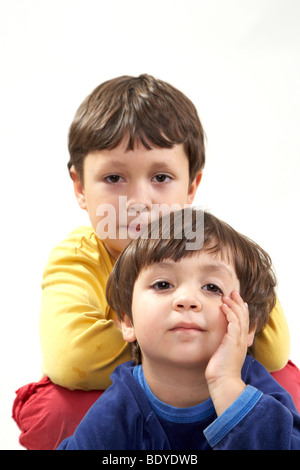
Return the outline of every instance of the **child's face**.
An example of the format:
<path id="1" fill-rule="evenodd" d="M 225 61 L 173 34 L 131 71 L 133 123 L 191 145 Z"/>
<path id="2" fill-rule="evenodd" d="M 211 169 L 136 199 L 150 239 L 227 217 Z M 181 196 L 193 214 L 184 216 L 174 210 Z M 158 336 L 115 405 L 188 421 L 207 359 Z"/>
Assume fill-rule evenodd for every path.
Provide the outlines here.
<path id="1" fill-rule="evenodd" d="M 223 261 L 219 254 L 215 255 L 200 251 L 190 258 L 184 258 L 177 262 L 169 260 L 154 264 L 142 270 L 136 281 L 133 292 L 132 309 L 133 326 L 126 315 L 122 324 L 123 335 L 125 340 L 131 342 L 137 339 L 142 352 L 143 364 L 147 368 L 163 366 L 176 367 L 196 367 L 197 371 L 205 367 L 220 344 L 227 330 L 227 320 L 221 309 L 223 295 L 230 296 L 234 289 L 239 292 L 240 286 L 233 266 Z"/>
<path id="2" fill-rule="evenodd" d="M 141 144 L 137 144 L 133 151 L 126 151 L 126 143 L 122 142 L 119 146 L 111 150 L 94 151 L 87 155 L 84 162 L 84 180 L 83 185 L 74 171 L 73 178 L 76 196 L 80 207 L 87 210 L 92 224 L 98 236 L 102 238 L 109 252 L 116 257 L 138 233 L 129 233 L 134 221 L 138 216 L 142 218 L 142 223 L 137 228 L 137 232 L 150 221 L 152 205 L 160 205 L 171 206 L 177 203 L 181 208 L 186 204 L 191 204 L 201 179 L 200 172 L 190 186 L 189 181 L 189 162 L 182 145 L 177 145 L 170 149 L 155 148 L 148 150 Z M 109 221 L 110 230 L 113 223 L 116 228 L 115 234 L 111 229 L 107 239 L 99 234 L 100 221 Z M 105 210 L 100 213 L 99 206 L 105 209 L 112 207 L 109 220 Z M 104 230 L 108 233 L 108 224 Z"/>

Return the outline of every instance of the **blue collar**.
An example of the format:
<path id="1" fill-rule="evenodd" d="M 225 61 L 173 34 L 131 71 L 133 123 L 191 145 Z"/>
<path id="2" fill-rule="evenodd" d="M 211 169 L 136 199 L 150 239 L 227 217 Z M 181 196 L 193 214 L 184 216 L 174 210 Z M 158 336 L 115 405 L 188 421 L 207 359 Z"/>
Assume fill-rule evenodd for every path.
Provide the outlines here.
<path id="1" fill-rule="evenodd" d="M 157 415 L 166 420 L 176 423 L 192 423 L 204 420 L 215 413 L 215 411 L 212 400 L 210 398 L 198 405 L 186 408 L 177 408 L 160 401 L 151 391 L 146 381 L 143 371 L 142 365 L 137 365 L 133 371 L 133 375 L 145 393 L 152 408 Z"/>

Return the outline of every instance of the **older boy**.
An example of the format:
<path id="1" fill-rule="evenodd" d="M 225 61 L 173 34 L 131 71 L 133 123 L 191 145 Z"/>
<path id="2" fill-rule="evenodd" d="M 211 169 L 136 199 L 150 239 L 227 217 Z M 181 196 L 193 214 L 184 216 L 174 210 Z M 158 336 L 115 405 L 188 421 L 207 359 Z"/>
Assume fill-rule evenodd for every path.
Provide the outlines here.
<path id="1" fill-rule="evenodd" d="M 108 283 L 108 297 L 111 307 L 117 312 L 121 325 L 124 339 L 133 345 L 133 356 L 136 366 L 131 362 L 121 365 L 112 376 L 113 384 L 91 408 L 73 435 L 61 444 L 61 449 L 186 450 L 217 449 L 221 450 L 300 449 L 300 417 L 290 396 L 255 359 L 246 355 L 253 342 L 255 334 L 262 330 L 275 303 L 275 280 L 269 256 L 257 245 L 208 213 L 204 213 L 204 232 L 202 248 L 195 250 L 187 248 L 190 241 L 201 228 L 198 223 L 200 211 L 188 209 L 170 214 L 154 224 L 159 233 L 158 239 L 152 239 L 153 227 L 147 231 L 147 236 L 134 241 L 119 257 Z M 164 241 L 161 234 L 171 218 L 171 236 Z M 184 229 L 179 232 L 180 223 Z"/>
<path id="2" fill-rule="evenodd" d="M 164 204 L 169 207 L 175 203 L 181 207 L 192 202 L 200 182 L 205 161 L 204 134 L 196 109 L 187 97 L 170 85 L 147 75 L 138 77 L 119 77 L 102 84 L 93 91 L 79 107 L 69 132 L 70 170 L 76 196 L 80 207 L 88 212 L 93 227 L 80 227 L 53 250 L 44 273 L 40 326 L 44 378 L 42 382 L 20 389 L 14 408 L 14 414 L 22 430 L 21 443 L 28 448 L 55 448 L 63 438 L 71 434 L 95 398 L 95 389 L 101 391 L 111 385 L 110 376 L 116 366 L 130 358 L 128 346 L 117 326 L 116 314 L 107 304 L 105 293 L 107 280 L 117 257 L 145 223 L 151 219 L 153 206 Z M 281 369 L 287 362 L 289 349 L 288 331 L 282 308 L 277 304 L 267 327 L 261 336 L 261 346 L 257 351 L 258 358 L 271 370 Z M 116 222 L 115 233 L 103 233 L 107 215 L 102 208 L 113 208 Z M 142 221 L 132 230 L 131 222 L 139 214 Z M 78 406 L 69 406 L 70 399 L 73 403 L 77 394 Z"/>

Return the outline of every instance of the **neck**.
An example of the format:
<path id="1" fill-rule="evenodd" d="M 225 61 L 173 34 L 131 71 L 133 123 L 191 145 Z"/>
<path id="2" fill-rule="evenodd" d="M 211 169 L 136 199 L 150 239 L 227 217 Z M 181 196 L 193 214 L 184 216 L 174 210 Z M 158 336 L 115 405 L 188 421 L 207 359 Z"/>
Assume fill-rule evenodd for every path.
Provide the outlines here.
<path id="1" fill-rule="evenodd" d="M 180 408 L 192 407 L 201 403 L 208 399 L 210 397 L 206 380 L 204 375 L 205 367 L 203 371 L 199 366 L 196 370 L 177 367 L 173 369 L 169 367 L 165 368 L 156 364 L 154 369 L 148 364 L 143 362 L 143 369 L 145 378 L 151 390 L 156 397 L 163 402 L 169 405 Z"/>

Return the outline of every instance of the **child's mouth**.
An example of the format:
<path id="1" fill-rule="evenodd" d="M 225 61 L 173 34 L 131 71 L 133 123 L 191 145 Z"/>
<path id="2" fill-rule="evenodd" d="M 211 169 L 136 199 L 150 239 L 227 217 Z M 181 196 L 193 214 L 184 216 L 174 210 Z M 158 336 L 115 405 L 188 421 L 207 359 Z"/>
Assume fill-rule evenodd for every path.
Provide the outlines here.
<path id="1" fill-rule="evenodd" d="M 139 223 L 137 225 L 131 224 L 127 227 L 127 233 L 132 236 L 137 235 L 139 235 L 142 230 L 146 226 Z"/>

